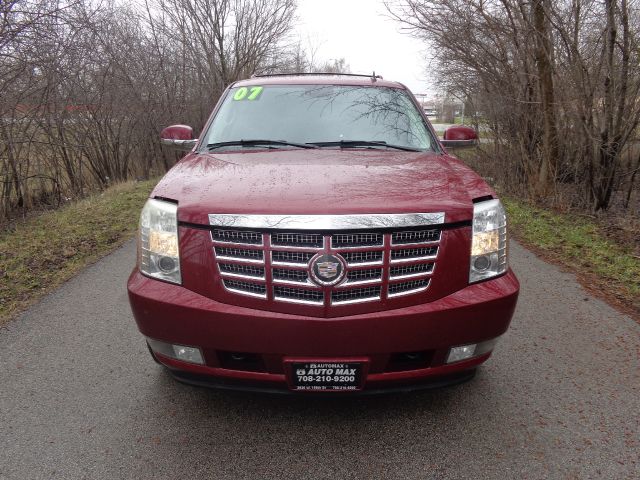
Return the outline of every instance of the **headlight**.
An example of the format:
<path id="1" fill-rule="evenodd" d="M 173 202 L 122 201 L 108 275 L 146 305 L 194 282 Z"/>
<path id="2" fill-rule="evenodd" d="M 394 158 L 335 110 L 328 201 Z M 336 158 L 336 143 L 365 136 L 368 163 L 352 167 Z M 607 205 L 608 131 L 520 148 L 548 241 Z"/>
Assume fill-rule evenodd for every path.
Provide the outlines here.
<path id="1" fill-rule="evenodd" d="M 474 204 L 473 227 L 469 281 L 471 283 L 496 276 L 505 272 L 508 268 L 507 257 L 507 245 L 506 216 L 504 208 L 499 200 L 495 199 Z"/>
<path id="2" fill-rule="evenodd" d="M 138 262 L 140 271 L 145 275 L 178 284 L 181 283 L 177 217 L 177 205 L 169 202 L 151 199 L 145 205 L 141 213 L 138 246 Z"/>

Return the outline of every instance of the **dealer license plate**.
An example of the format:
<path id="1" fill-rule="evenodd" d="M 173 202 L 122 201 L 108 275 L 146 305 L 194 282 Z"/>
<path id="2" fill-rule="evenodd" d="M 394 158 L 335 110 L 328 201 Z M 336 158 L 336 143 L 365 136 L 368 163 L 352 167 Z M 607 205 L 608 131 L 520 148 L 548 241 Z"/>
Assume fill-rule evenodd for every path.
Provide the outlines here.
<path id="1" fill-rule="evenodd" d="M 359 390 L 361 386 L 362 367 L 362 363 L 335 363 L 319 362 L 315 363 L 311 362 L 295 362 L 291 364 L 292 372 L 292 386 L 295 390 L 318 391 L 338 391 Z"/>

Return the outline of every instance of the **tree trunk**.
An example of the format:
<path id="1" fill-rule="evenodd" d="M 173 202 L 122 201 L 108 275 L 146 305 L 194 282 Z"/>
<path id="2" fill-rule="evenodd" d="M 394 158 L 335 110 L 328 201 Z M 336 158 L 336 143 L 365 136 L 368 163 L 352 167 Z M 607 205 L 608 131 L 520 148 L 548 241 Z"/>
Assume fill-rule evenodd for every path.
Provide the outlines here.
<path id="1" fill-rule="evenodd" d="M 549 194 L 556 175 L 556 164 L 559 154 L 555 113 L 552 54 L 552 45 L 545 8 L 548 0 L 533 0 L 533 13 L 534 27 L 536 31 L 536 63 L 539 80 L 539 87 L 543 120 L 542 157 L 534 189 L 535 195 L 539 198 L 544 198 Z"/>

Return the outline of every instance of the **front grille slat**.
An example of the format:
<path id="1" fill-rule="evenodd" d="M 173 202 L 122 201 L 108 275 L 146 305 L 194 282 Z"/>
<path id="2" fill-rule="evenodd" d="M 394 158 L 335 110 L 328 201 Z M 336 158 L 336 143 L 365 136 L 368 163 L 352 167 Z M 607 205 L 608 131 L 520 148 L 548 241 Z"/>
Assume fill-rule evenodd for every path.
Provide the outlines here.
<path id="1" fill-rule="evenodd" d="M 426 289 L 429 285 L 430 279 L 418 279 L 399 283 L 394 283 L 389 285 L 388 290 L 388 296 L 391 297 L 410 294 L 413 293 L 417 293 Z"/>
<path id="2" fill-rule="evenodd" d="M 413 248 L 406 248 L 394 250 L 391 251 L 391 261 L 404 261 L 435 258 L 438 249 L 435 245 L 431 247 Z"/>
<path id="3" fill-rule="evenodd" d="M 383 251 L 367 251 L 365 252 L 351 252 L 341 253 L 342 256 L 349 265 L 370 264 L 381 263 L 383 258 Z"/>
<path id="4" fill-rule="evenodd" d="M 267 301 L 296 303 L 316 308 L 389 300 L 426 291 L 434 279 L 434 273 L 444 230 L 439 227 L 409 228 L 389 232 L 357 230 L 353 231 L 330 231 L 325 233 L 298 231 L 222 228 L 211 229 L 212 245 L 222 283 L 229 294 L 244 295 Z M 346 273 L 343 280 L 332 286 L 319 286 L 310 274 L 310 261 L 324 252 L 344 259 Z"/>
<path id="5" fill-rule="evenodd" d="M 272 260 L 274 263 L 299 264 L 306 265 L 316 253 L 306 252 L 276 251 L 272 251 Z"/>
<path id="6" fill-rule="evenodd" d="M 322 248 L 324 237 L 320 234 L 288 232 L 289 233 L 275 233 L 271 235 L 271 244 L 275 246 L 295 247 L 314 248 Z"/>
<path id="7" fill-rule="evenodd" d="M 262 250 L 254 249 L 245 249 L 233 247 L 215 247 L 215 252 L 217 257 L 221 258 L 234 259 L 240 260 L 257 262 L 262 263 L 264 256 Z"/>
<path id="8" fill-rule="evenodd" d="M 242 294 L 264 298 L 266 298 L 266 286 L 263 284 L 251 283 L 251 282 L 227 279 L 224 279 L 223 282 L 226 289 L 235 292 Z"/>
<path id="9" fill-rule="evenodd" d="M 425 276 L 433 273 L 434 263 L 416 263 L 418 264 L 413 264 L 394 267 L 390 267 L 390 278 L 395 279 L 411 277 L 416 276 Z"/>
<path id="10" fill-rule="evenodd" d="M 322 305 L 324 302 L 324 294 L 322 290 L 311 290 L 281 286 L 274 286 L 274 298 L 277 300 L 287 301 L 297 303 L 309 303 Z"/>
<path id="11" fill-rule="evenodd" d="M 308 283 L 308 272 L 305 270 L 295 270 L 291 269 L 273 268 L 273 279 L 283 281 L 301 283 Z"/>
<path id="12" fill-rule="evenodd" d="M 400 245 L 413 244 L 437 242 L 440 240 L 441 230 L 437 229 L 428 229 L 430 230 L 406 231 L 394 232 L 392 235 L 392 245 Z"/>
<path id="13" fill-rule="evenodd" d="M 344 290 L 337 290 L 333 291 L 331 296 L 332 304 L 342 304 L 376 300 L 380 299 L 381 290 L 381 286 L 373 286 L 369 287 Z"/>
<path id="14" fill-rule="evenodd" d="M 212 232 L 212 236 L 214 240 L 219 242 L 243 244 L 262 245 L 263 241 L 262 233 L 249 231 L 230 230 L 214 229 Z"/>
<path id="15" fill-rule="evenodd" d="M 344 248 L 352 248 L 374 246 L 383 246 L 383 242 L 384 236 L 380 233 L 352 233 L 348 234 L 340 233 L 332 235 L 331 242 L 332 247 L 337 249 Z"/>
<path id="16" fill-rule="evenodd" d="M 347 273 L 347 285 L 355 283 L 380 281 L 382 277 L 382 269 L 366 269 L 362 270 L 352 270 Z"/>
<path id="17" fill-rule="evenodd" d="M 235 264 L 219 263 L 219 266 L 221 273 L 236 276 L 249 277 L 253 277 L 261 279 L 264 279 L 265 275 L 264 274 L 265 272 L 264 267 L 259 267 L 247 265 Z"/>

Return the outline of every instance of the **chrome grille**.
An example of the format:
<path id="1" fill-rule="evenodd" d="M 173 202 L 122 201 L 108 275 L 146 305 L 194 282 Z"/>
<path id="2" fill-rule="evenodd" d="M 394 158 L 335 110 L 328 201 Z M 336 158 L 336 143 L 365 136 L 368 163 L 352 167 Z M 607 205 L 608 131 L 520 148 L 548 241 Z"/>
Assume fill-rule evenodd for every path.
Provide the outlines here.
<path id="1" fill-rule="evenodd" d="M 234 264 L 220 263 L 219 266 L 220 270 L 223 275 L 226 274 L 234 276 L 244 276 L 260 278 L 264 278 L 264 268 L 248 265 Z"/>
<path id="2" fill-rule="evenodd" d="M 273 279 L 282 281 L 302 283 L 307 283 L 308 278 L 308 274 L 306 270 L 297 270 L 291 269 L 273 268 Z"/>
<path id="3" fill-rule="evenodd" d="M 311 290 L 279 286 L 274 286 L 274 298 L 277 300 L 305 303 L 324 304 L 324 295 L 322 290 Z"/>
<path id="4" fill-rule="evenodd" d="M 265 285 L 243 281 L 224 279 L 223 281 L 225 286 L 228 290 L 233 291 L 244 294 L 261 297 L 265 298 L 266 294 L 266 289 Z"/>
<path id="5" fill-rule="evenodd" d="M 442 233 L 440 228 L 411 229 L 412 225 L 405 225 L 397 231 L 368 231 L 362 226 L 352 232 L 345 230 L 322 233 L 307 232 L 303 230 L 278 230 L 276 225 L 268 224 L 263 231 L 253 226 L 245 230 L 236 227 L 222 228 L 214 225 L 211 231 L 214 252 L 220 278 L 226 290 L 232 294 L 245 295 L 270 301 L 297 303 L 324 308 L 357 303 L 379 301 L 422 292 L 429 288 L 437 259 Z M 310 263 L 313 257 L 322 253 L 326 253 L 344 258 L 346 271 L 344 280 L 333 286 L 317 286 L 310 274 Z"/>
<path id="6" fill-rule="evenodd" d="M 347 280 L 349 284 L 372 281 L 377 280 L 382 278 L 382 269 L 366 269 L 364 270 L 352 270 L 347 273 Z"/>
<path id="7" fill-rule="evenodd" d="M 219 258 L 238 259 L 261 262 L 263 261 L 263 250 L 255 250 L 236 248 L 219 247 L 215 247 L 215 252 L 217 257 Z"/>
<path id="8" fill-rule="evenodd" d="M 426 290 L 429 284 L 430 280 L 428 279 L 419 279 L 405 282 L 397 283 L 390 284 L 388 290 L 388 296 L 390 297 L 416 293 L 420 291 Z"/>
<path id="9" fill-rule="evenodd" d="M 337 304 L 354 303 L 358 302 L 376 300 L 380 299 L 381 290 L 381 286 L 373 286 L 369 287 L 345 290 L 334 290 L 332 293 L 332 303 Z"/>
<path id="10" fill-rule="evenodd" d="M 431 229 L 429 230 L 408 231 L 396 232 L 392 233 L 392 245 L 413 244 L 417 243 L 438 242 L 440 239 L 441 229 Z"/>
<path id="11" fill-rule="evenodd" d="M 212 232 L 213 239 L 220 242 L 262 245 L 262 233 L 257 232 L 234 230 L 230 230 L 214 229 Z"/>
<path id="12" fill-rule="evenodd" d="M 272 251 L 272 260 L 274 263 L 278 263 L 301 264 L 306 265 L 316 253 L 304 252 L 276 251 Z"/>
<path id="13" fill-rule="evenodd" d="M 349 252 L 341 254 L 347 263 L 351 265 L 367 264 L 374 263 L 381 263 L 383 258 L 383 251 L 367 251 L 365 252 Z"/>
<path id="14" fill-rule="evenodd" d="M 390 268 L 390 279 L 398 279 L 416 276 L 419 276 L 423 274 L 429 274 L 433 272 L 434 264 L 432 263 L 421 263 L 417 264 L 407 265 L 393 267 Z"/>
<path id="15" fill-rule="evenodd" d="M 379 233 L 361 233 L 345 234 L 341 233 L 332 235 L 331 242 L 332 248 L 350 248 L 368 246 L 383 246 L 383 235 Z"/>
<path id="16" fill-rule="evenodd" d="M 276 233 L 271 235 L 271 244 L 275 246 L 305 247 L 318 248 L 323 248 L 323 236 L 319 234 L 299 233 Z"/>
<path id="17" fill-rule="evenodd" d="M 395 250 L 391 250 L 391 261 L 402 261 L 416 259 L 425 259 L 434 258 L 437 252 L 437 247 L 426 247 L 424 248 L 407 248 Z"/>

